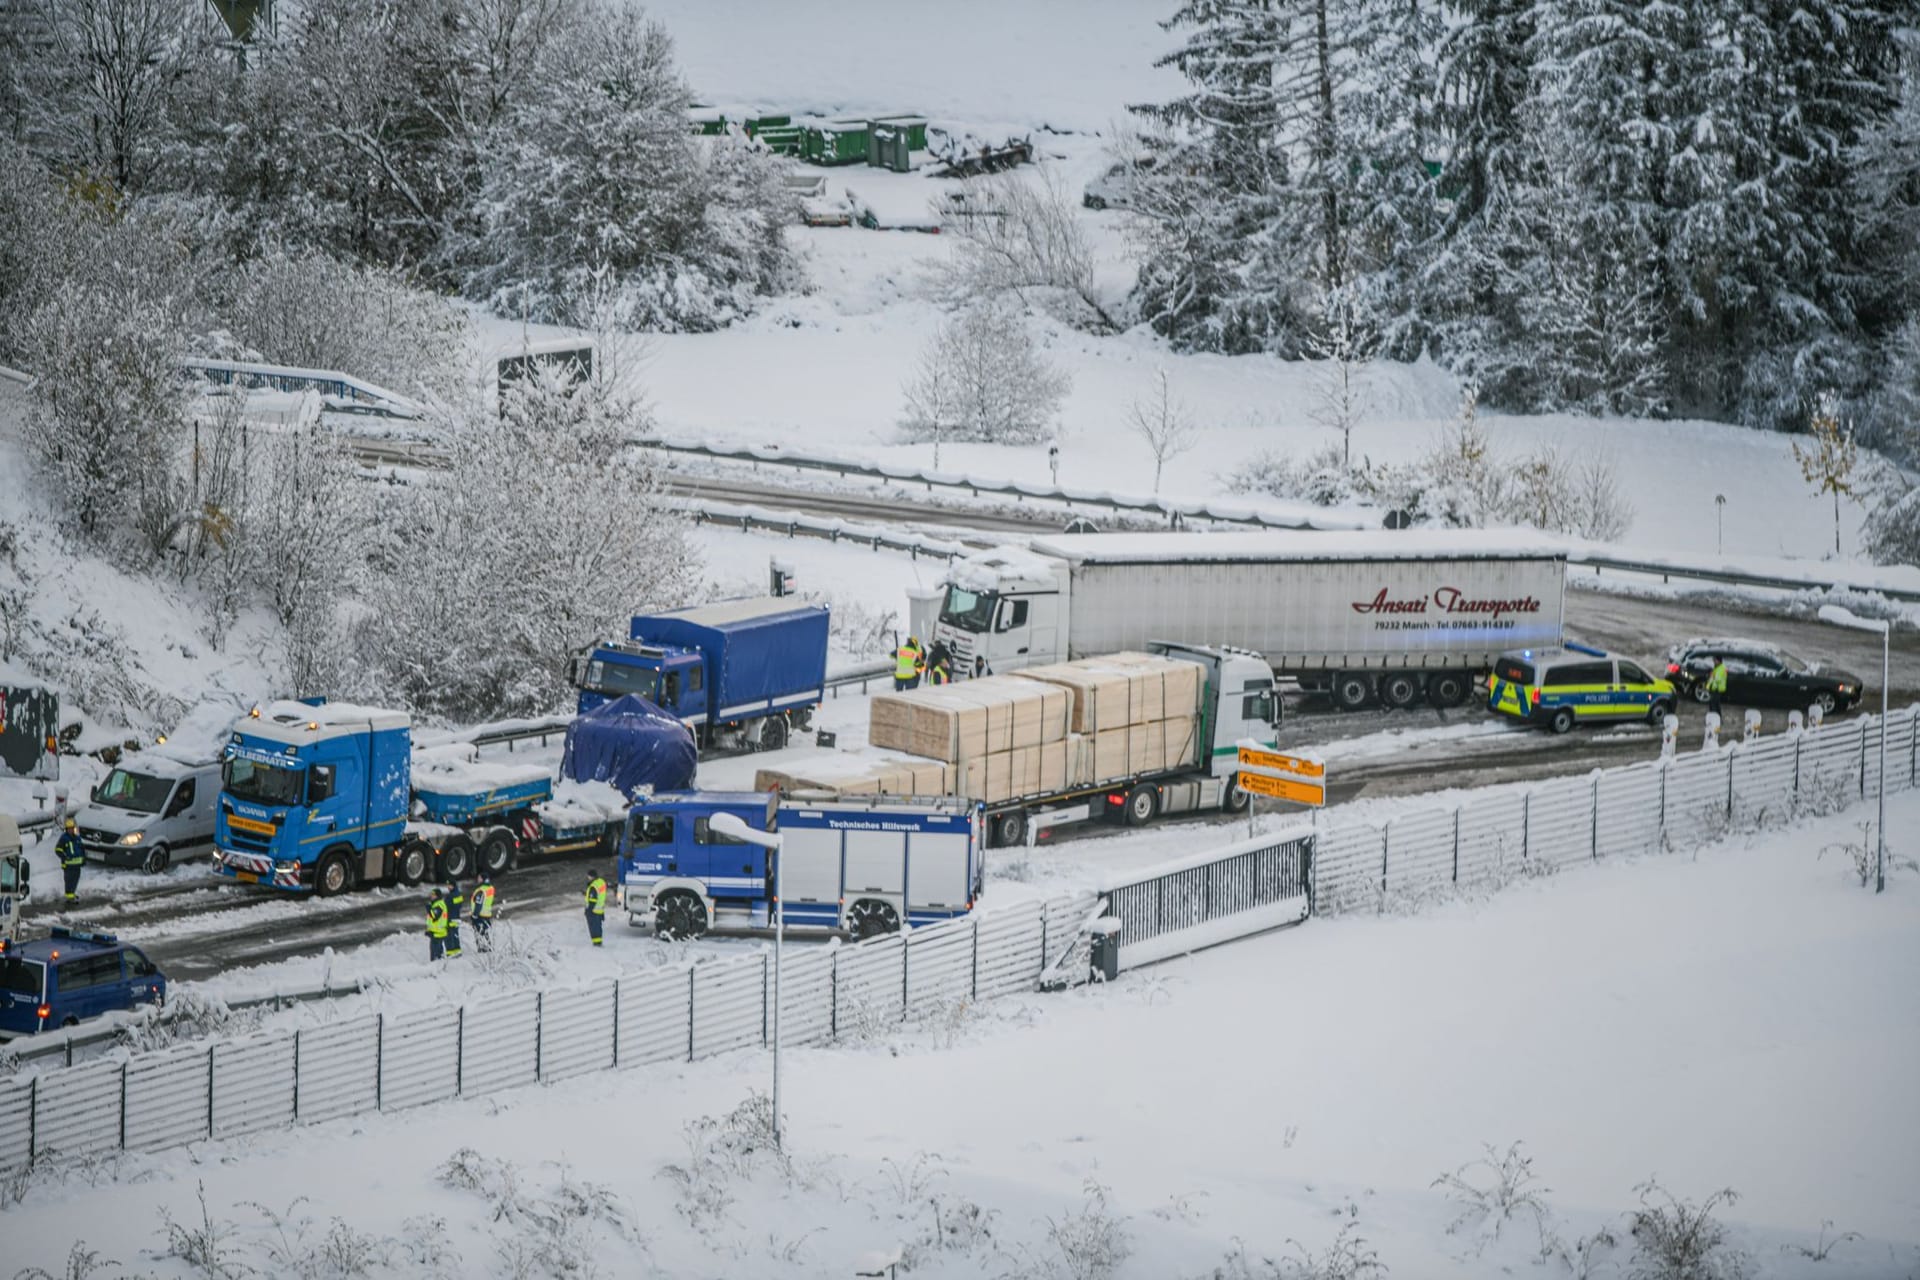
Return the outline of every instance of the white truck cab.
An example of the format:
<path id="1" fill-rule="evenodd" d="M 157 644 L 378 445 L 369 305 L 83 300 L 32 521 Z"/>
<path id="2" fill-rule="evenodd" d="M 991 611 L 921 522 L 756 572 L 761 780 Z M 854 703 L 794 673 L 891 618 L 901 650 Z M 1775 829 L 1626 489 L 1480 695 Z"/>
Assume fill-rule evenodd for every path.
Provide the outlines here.
<path id="1" fill-rule="evenodd" d="M 216 803 L 221 787 L 221 768 L 219 760 L 199 761 L 179 758 L 158 747 L 123 756 L 75 816 L 87 858 L 110 866 L 131 867 L 155 874 L 164 871 L 176 860 L 209 852 L 213 848 Z"/>
<path id="2" fill-rule="evenodd" d="M 946 580 L 932 639 L 945 644 L 952 655 L 954 673 L 963 679 L 973 675 L 977 658 L 985 660 L 981 670 L 1001 674 L 1029 666 L 1053 663 L 1066 657 L 1068 613 L 1071 601 L 1071 580 L 1065 562 L 1008 546 L 976 554 L 954 565 Z"/>

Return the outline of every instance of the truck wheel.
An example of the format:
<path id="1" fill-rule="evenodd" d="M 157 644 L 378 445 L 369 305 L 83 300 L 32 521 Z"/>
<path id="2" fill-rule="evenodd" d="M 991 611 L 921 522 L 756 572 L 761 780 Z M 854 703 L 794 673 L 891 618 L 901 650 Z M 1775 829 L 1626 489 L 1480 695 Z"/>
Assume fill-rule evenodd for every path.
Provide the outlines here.
<path id="1" fill-rule="evenodd" d="M 1575 722 L 1575 711 L 1569 707 L 1561 707 L 1554 712 L 1549 722 L 1549 727 L 1554 734 L 1564 734 L 1570 731 Z"/>
<path id="2" fill-rule="evenodd" d="M 514 863 L 517 856 L 517 842 L 511 832 L 505 829 L 496 829 L 479 848 L 479 867 L 489 875 L 504 874 Z"/>
<path id="3" fill-rule="evenodd" d="M 1243 789 L 1236 776 L 1229 783 L 1225 790 L 1222 805 L 1223 811 L 1232 814 L 1244 813 L 1249 806 L 1251 798 L 1250 793 Z"/>
<path id="4" fill-rule="evenodd" d="M 696 938 L 705 933 L 708 926 L 706 910 L 698 898 L 686 892 L 673 892 L 662 897 L 656 906 L 654 926 L 655 936 L 666 941 Z"/>
<path id="5" fill-rule="evenodd" d="M 471 839 L 462 833 L 449 838 L 441 847 L 439 858 L 439 878 L 443 880 L 457 880 L 466 878 L 471 873 L 475 858 L 475 847 Z"/>
<path id="6" fill-rule="evenodd" d="M 763 751 L 777 751 L 783 749 L 788 745 L 789 735 L 789 727 L 784 717 L 775 715 L 763 721 L 759 741 L 759 749 Z"/>
<path id="7" fill-rule="evenodd" d="M 996 816 L 992 821 L 992 834 L 994 848 L 1009 848 L 1024 845 L 1026 838 L 1027 820 L 1024 810 L 1013 810 Z"/>
<path id="8" fill-rule="evenodd" d="M 1343 672 L 1336 676 L 1332 686 L 1332 699 L 1339 710 L 1350 711 L 1362 709 L 1370 702 L 1373 692 L 1372 680 L 1363 673 Z"/>
<path id="9" fill-rule="evenodd" d="M 1379 692 L 1382 702 L 1389 707 L 1396 709 L 1406 709 L 1416 702 L 1420 693 L 1420 683 L 1415 675 L 1405 672 L 1392 672 L 1382 678 L 1379 684 Z"/>
<path id="10" fill-rule="evenodd" d="M 899 919 L 891 906 L 883 902 L 865 900 L 855 904 L 849 913 L 849 927 L 856 937 L 863 940 L 899 931 Z"/>
<path id="11" fill-rule="evenodd" d="M 399 851 L 396 860 L 396 875 L 401 885 L 414 886 L 424 881 L 433 865 L 434 849 L 422 840 L 414 839 L 405 842 Z"/>
<path id="12" fill-rule="evenodd" d="M 1465 702 L 1471 686 L 1465 673 L 1457 671 L 1444 671 L 1435 674 L 1428 680 L 1427 693 L 1429 702 L 1436 707 L 1443 708 L 1457 707 Z"/>
<path id="13" fill-rule="evenodd" d="M 353 887 L 354 879 L 349 854 L 343 850 L 335 850 L 324 854 L 318 865 L 315 876 L 316 892 L 321 896 L 335 896 Z"/>
<path id="14" fill-rule="evenodd" d="M 148 850 L 141 864 L 142 871 L 148 874 L 160 874 L 167 870 L 170 864 L 170 853 L 165 844 L 157 844 Z"/>
<path id="15" fill-rule="evenodd" d="M 1158 812 L 1158 798 L 1156 790 L 1151 786 L 1143 784 L 1134 788 L 1127 797 L 1124 810 L 1126 826 L 1139 826 L 1151 821 Z"/>

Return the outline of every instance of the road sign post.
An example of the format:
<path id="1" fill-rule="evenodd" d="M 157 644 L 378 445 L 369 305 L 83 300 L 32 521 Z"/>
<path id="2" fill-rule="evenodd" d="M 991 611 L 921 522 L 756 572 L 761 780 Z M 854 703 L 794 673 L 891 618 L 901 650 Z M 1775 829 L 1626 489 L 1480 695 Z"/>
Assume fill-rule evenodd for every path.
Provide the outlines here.
<path id="1" fill-rule="evenodd" d="M 1284 754 L 1253 743 L 1242 743 L 1238 749 L 1238 784 L 1249 794 L 1250 834 L 1253 828 L 1254 796 L 1264 796 L 1318 809 L 1326 803 L 1325 764 L 1314 757 Z"/>

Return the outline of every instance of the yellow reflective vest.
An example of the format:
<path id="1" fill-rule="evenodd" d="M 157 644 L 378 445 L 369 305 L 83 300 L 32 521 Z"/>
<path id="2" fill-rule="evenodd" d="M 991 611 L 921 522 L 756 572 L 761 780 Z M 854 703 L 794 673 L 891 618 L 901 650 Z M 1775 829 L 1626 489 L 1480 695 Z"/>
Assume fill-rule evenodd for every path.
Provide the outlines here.
<path id="1" fill-rule="evenodd" d="M 496 889 L 492 884 L 482 884 L 475 887 L 472 897 L 472 913 L 475 919 L 491 919 L 494 912 Z"/>
<path id="2" fill-rule="evenodd" d="M 448 912 L 447 905 L 443 899 L 435 898 L 429 901 L 427 908 L 427 932 L 430 937 L 445 938 L 448 932 Z"/>
<path id="3" fill-rule="evenodd" d="M 588 911 L 596 915 L 605 915 L 606 885 L 603 877 L 595 876 L 585 890 L 585 904 Z"/>

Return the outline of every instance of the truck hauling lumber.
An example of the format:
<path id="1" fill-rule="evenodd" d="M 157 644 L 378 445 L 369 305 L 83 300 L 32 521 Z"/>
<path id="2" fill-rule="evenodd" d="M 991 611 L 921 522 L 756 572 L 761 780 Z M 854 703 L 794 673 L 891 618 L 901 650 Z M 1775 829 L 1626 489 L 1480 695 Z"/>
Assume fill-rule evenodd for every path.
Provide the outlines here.
<path id="1" fill-rule="evenodd" d="M 992 846 L 1023 843 L 1028 833 L 1100 818 L 1140 824 L 1160 815 L 1214 809 L 1240 812 L 1248 800 L 1235 784 L 1238 740 L 1274 743 L 1277 713 L 1272 672 L 1258 653 L 1166 644 L 1153 653 L 1129 651 L 1033 668 L 1010 675 L 872 698 L 867 753 L 844 753 L 798 769 L 758 771 L 755 787 L 765 790 L 960 798 L 982 805 Z"/>
<path id="2" fill-rule="evenodd" d="M 1002 673 L 1105 652 L 1149 647 L 1154 641 L 1229 646 L 1265 654 L 1274 671 L 1350 710 L 1375 701 L 1398 708 L 1424 699 L 1437 706 L 1459 706 L 1471 693 L 1473 680 L 1508 649 L 1555 647 L 1562 639 L 1566 553 L 1545 542 L 1496 531 L 1461 530 L 1410 538 L 1400 531 L 1095 534 L 1036 539 L 1029 548 L 1003 548 L 980 553 L 951 567 L 929 639 L 946 643 L 962 677 L 982 658 L 988 670 Z"/>
<path id="3" fill-rule="evenodd" d="M 584 763 L 558 785 L 544 767 L 482 761 L 471 743 L 414 749 L 407 713 L 348 704 L 282 701 L 257 709 L 237 723 L 225 751 L 215 831 L 215 871 L 225 878 L 291 891 L 333 895 L 354 887 L 504 873 L 523 857 L 615 850 L 629 799 L 599 772 L 611 755 L 604 742 L 576 754 L 570 741 L 582 722 L 569 729 L 569 757 Z M 621 774 L 628 786 L 686 787 L 692 780 L 695 752 L 689 730 L 671 717 L 654 711 L 648 719 L 628 722 L 630 731 L 646 736 L 644 776 Z"/>

